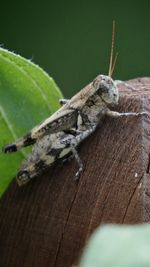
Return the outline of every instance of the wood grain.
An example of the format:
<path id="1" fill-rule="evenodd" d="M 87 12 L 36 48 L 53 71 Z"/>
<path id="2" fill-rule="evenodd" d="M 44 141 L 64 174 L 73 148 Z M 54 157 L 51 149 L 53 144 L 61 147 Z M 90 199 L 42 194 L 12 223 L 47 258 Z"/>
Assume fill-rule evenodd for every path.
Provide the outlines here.
<path id="1" fill-rule="evenodd" d="M 84 163 L 85 169 L 78 183 L 73 180 L 77 167 L 75 161 L 68 162 L 63 165 L 57 165 L 50 169 L 42 176 L 34 180 L 24 187 L 19 188 L 14 180 L 0 202 L 0 267 L 32 267 L 36 266 L 47 267 L 68 267 L 77 262 L 87 239 L 94 229 L 102 223 L 137 223 L 150 221 L 150 177 L 149 173 L 150 163 L 149 150 L 150 152 L 150 117 L 121 118 L 117 119 L 104 118 L 95 133 L 86 140 L 80 147 L 80 155 Z M 120 85 L 120 103 L 116 110 L 123 111 L 150 111 L 150 78 L 134 79 L 128 83 L 135 88 L 128 88 L 124 85 Z"/>

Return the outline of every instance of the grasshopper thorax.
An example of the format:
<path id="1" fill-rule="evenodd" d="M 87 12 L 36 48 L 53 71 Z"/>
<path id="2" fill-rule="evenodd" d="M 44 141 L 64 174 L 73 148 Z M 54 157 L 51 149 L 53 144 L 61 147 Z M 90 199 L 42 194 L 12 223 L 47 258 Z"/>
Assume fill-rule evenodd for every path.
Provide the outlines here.
<path id="1" fill-rule="evenodd" d="M 115 83 L 111 77 L 106 75 L 98 75 L 93 82 L 93 86 L 95 90 L 95 93 L 101 97 L 102 101 L 103 101 L 107 104 L 114 106 L 118 104 L 119 95 L 117 85 L 116 87 Z"/>

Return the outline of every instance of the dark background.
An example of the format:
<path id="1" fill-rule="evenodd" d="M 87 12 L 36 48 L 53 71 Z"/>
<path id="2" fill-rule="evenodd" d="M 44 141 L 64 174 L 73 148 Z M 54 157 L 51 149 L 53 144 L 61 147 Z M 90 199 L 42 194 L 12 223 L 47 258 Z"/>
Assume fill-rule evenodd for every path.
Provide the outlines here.
<path id="1" fill-rule="evenodd" d="M 150 76 L 150 1 L 128 1 L 110 0 L 102 1 L 94 0 L 58 1 L 50 0 L 44 1 L 33 0 L 29 1 L 25 0 L 9 1 L 1 1 L 0 30 L 0 42 L 3 47 L 20 54 L 25 57 L 32 60 L 46 70 L 55 80 L 66 97 L 71 96 L 94 78 L 99 73 L 108 74 L 108 69 L 110 52 L 112 25 L 113 18 L 116 22 L 116 50 L 120 52 L 113 78 L 126 80 L 132 78 L 146 76 Z"/>

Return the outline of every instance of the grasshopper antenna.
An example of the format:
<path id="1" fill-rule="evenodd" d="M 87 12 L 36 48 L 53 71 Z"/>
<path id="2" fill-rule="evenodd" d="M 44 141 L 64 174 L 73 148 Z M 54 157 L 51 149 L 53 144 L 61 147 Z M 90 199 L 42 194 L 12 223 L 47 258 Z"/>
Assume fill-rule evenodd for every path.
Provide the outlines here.
<path id="1" fill-rule="evenodd" d="M 111 77 L 113 73 L 116 63 L 116 62 L 118 55 L 118 51 L 115 56 L 114 61 L 113 60 L 114 45 L 115 35 L 115 21 L 113 20 L 112 35 L 112 37 L 111 49 L 110 58 L 109 69 L 108 76 L 109 76 Z"/>
<path id="2" fill-rule="evenodd" d="M 111 71 L 109 76 L 111 77 L 114 71 L 116 63 L 118 56 L 119 53 L 117 52 L 114 59 L 112 66 Z"/>

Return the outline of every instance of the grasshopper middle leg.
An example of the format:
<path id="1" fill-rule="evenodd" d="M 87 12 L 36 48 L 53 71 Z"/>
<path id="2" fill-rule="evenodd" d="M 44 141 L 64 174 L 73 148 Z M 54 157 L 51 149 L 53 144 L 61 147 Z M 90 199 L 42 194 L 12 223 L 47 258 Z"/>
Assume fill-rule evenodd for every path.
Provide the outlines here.
<path id="1" fill-rule="evenodd" d="M 70 135 L 69 137 L 65 137 L 65 138 L 61 140 L 61 144 L 62 143 L 66 145 L 69 145 L 71 149 L 73 156 L 76 160 L 78 164 L 79 168 L 75 175 L 75 179 L 77 179 L 81 176 L 80 175 L 84 168 L 82 161 L 80 158 L 79 153 L 78 155 L 77 149 L 76 149 L 79 144 L 92 133 L 95 131 L 96 126 L 94 125 L 85 131 L 79 133 L 78 129 L 77 131 L 77 135 L 70 138 Z"/>

